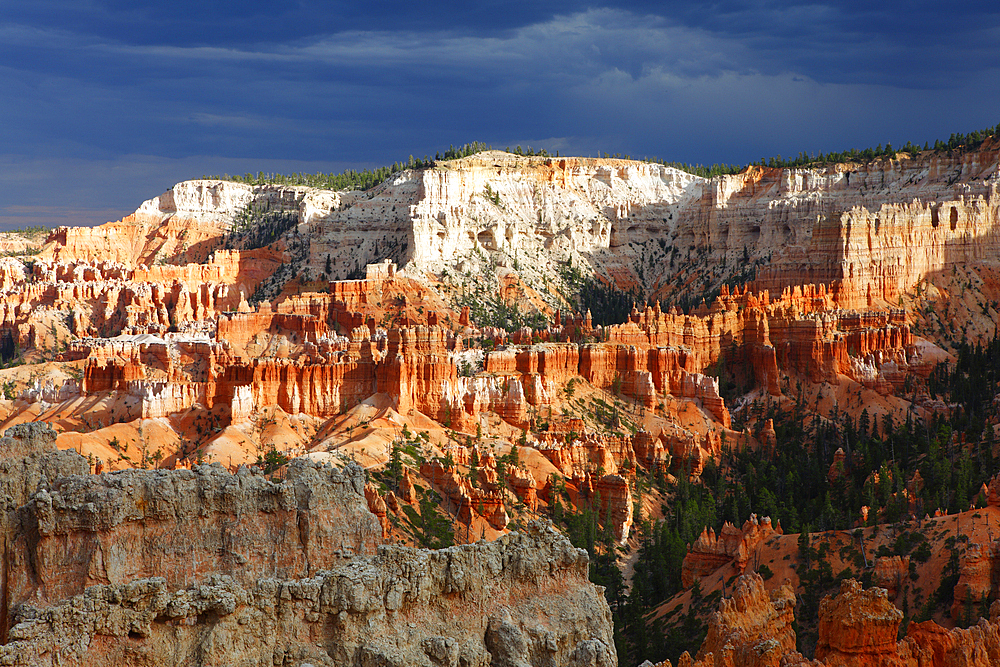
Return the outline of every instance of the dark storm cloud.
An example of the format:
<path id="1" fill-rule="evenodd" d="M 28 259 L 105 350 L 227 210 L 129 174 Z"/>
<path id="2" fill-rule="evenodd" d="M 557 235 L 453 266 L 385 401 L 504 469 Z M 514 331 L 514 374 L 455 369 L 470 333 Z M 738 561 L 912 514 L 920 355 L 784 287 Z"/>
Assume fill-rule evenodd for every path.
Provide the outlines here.
<path id="1" fill-rule="evenodd" d="M 758 58 L 749 65 L 765 71 L 795 70 L 818 81 L 854 81 L 859 74 L 868 83 L 896 83 L 902 79 L 909 85 L 934 85 L 946 80 L 955 70 L 974 71 L 997 66 L 1000 55 L 996 41 L 1000 13 L 995 2 L 871 2 L 867 0 L 827 3 L 722 1 L 710 3 L 672 2 L 429 2 L 193 2 L 87 2 L 43 1 L 15 5 L 7 15 L 7 23 L 49 28 L 104 41 L 133 45 L 214 46 L 241 50 L 300 42 L 356 31 L 438 35 L 456 34 L 477 38 L 500 37 L 517 30 L 594 9 L 611 8 L 637 16 L 659 18 L 677 27 L 695 29 L 748 46 Z"/>
<path id="2" fill-rule="evenodd" d="M 747 2 L 688 3 L 456 2 L 419 3 L 217 2 L 68 2 L 41 0 L 8 8 L 0 21 L 0 84 L 5 94 L 0 120 L 0 216 L 38 215 L 48 200 L 55 221 L 89 209 L 98 223 L 107 210 L 128 209 L 179 180 L 207 173 L 371 166 L 477 139 L 501 146 L 529 143 L 566 153 L 594 154 L 599 150 L 704 162 L 738 162 L 802 150 L 827 151 L 884 142 L 925 141 L 999 122 L 1000 17 L 994 3 L 914 4 Z M 68 202 L 60 166 L 82 186 Z"/>

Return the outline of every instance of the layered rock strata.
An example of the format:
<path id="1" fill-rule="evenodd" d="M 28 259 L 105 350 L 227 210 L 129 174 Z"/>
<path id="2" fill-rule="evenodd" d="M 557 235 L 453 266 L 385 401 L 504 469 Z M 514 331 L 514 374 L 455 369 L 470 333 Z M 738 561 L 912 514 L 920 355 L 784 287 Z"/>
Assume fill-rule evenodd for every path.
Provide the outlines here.
<path id="1" fill-rule="evenodd" d="M 0 600 L 4 601 L 0 609 L 0 636 L 6 637 L 9 625 L 10 587 L 23 585 L 23 579 L 27 574 L 21 567 L 13 562 L 18 543 L 22 538 L 22 514 L 20 510 L 39 489 L 45 489 L 51 481 L 71 475 L 82 476 L 89 475 L 90 467 L 87 461 L 75 452 L 58 450 L 55 446 L 56 433 L 43 423 L 28 423 L 9 428 L 0 440 L 0 497 L 4 498 L 5 502 L 0 518 L 0 529 L 2 533 L 4 558 L 0 564 Z"/>
<path id="2" fill-rule="evenodd" d="M 381 542 L 382 528 L 365 503 L 363 470 L 354 465 L 339 471 L 298 459 L 291 464 L 285 481 L 276 484 L 244 468 L 234 476 L 217 464 L 185 470 L 151 472 L 131 470 L 95 475 L 56 477 L 16 510 L 17 527 L 9 539 L 7 554 L 8 575 L 3 594 L 10 610 L 24 603 L 44 606 L 76 595 L 96 584 L 122 584 L 154 574 L 171 587 L 187 587 L 213 574 L 227 574 L 244 584 L 262 576 L 304 577 L 357 556 L 371 555 Z"/>
<path id="3" fill-rule="evenodd" d="M 898 155 L 866 163 L 783 169 L 752 167 L 739 174 L 705 179 L 660 165 L 623 160 L 522 157 L 494 151 L 398 174 L 367 192 L 334 192 L 305 188 L 200 180 L 181 183 L 119 222 L 93 229 L 59 229 L 43 252 L 44 259 L 107 259 L 151 265 L 155 256 L 194 258 L 213 243 L 249 204 L 292 213 L 310 241 L 306 266 L 316 274 L 324 273 L 328 256 L 335 280 L 363 272 L 366 265 L 391 257 L 409 272 L 462 273 L 477 265 L 479 253 L 508 263 L 520 258 L 521 272 L 529 281 L 560 280 L 558 262 L 567 260 L 629 287 L 639 285 L 651 296 L 695 295 L 756 271 L 757 287 L 775 292 L 794 285 L 844 282 L 842 307 L 867 308 L 872 300 L 891 304 L 918 283 L 955 266 L 990 260 L 998 250 L 998 158 L 1000 143 L 995 137 L 976 150 Z"/>
<path id="4" fill-rule="evenodd" d="M 84 593 L 48 608 L 21 607 L 6 645 L 0 647 L 0 661 L 9 665 L 96 665 L 267 664 L 426 666 L 549 665 L 614 667 L 617 662 L 611 631 L 611 612 L 599 590 L 588 582 L 588 556 L 551 529 L 535 524 L 524 534 L 510 534 L 492 542 L 434 551 L 382 546 L 374 556 L 356 559 L 306 578 L 263 577 L 245 584 L 230 576 L 211 576 L 192 587 L 175 587 L 158 577 L 91 587 Z"/>
<path id="5" fill-rule="evenodd" d="M 526 281 L 561 280 L 558 262 L 570 259 L 587 273 L 594 271 L 626 287 L 641 286 L 645 296 L 695 295 L 756 274 L 758 289 L 778 290 L 796 285 L 844 283 L 842 307 L 865 308 L 874 300 L 893 305 L 900 294 L 952 267 L 990 260 L 996 253 L 1000 141 L 993 138 L 976 150 L 899 155 L 866 163 L 790 169 L 750 168 L 740 174 L 704 179 L 660 165 L 621 160 L 525 157 L 489 152 L 419 170 L 401 172 L 367 192 L 332 192 L 306 188 L 200 180 L 184 182 L 141 206 L 132 217 L 94 229 L 59 230 L 41 256 L 65 260 L 102 258 L 151 265 L 156 255 L 197 261 L 248 205 L 284 211 L 297 217 L 298 233 L 310 237 L 306 267 L 317 275 L 326 272 L 328 257 L 333 279 L 364 273 L 365 265 L 391 257 L 415 277 L 430 271 L 441 276 L 467 273 L 483 255 L 505 266 L 518 260 Z"/>
<path id="6" fill-rule="evenodd" d="M 796 598 L 790 586 L 784 585 L 769 593 L 765 590 L 762 578 L 755 573 L 738 578 L 731 597 L 721 600 L 719 611 L 712 614 L 707 635 L 698 653 L 696 660 L 710 664 L 753 665 L 758 666 L 779 664 L 781 657 L 795 650 L 794 611 Z"/>
<path id="7" fill-rule="evenodd" d="M 215 465 L 176 471 L 128 471 L 90 476 L 88 462 L 75 453 L 54 450 L 55 433 L 42 424 L 11 428 L 0 442 L 7 508 L 4 513 L 3 630 L 0 663 L 11 665 L 160 665 L 204 664 L 433 665 L 547 664 L 616 666 L 610 611 L 599 589 L 588 582 L 588 556 L 547 525 L 533 523 L 525 534 L 510 533 L 495 541 L 437 551 L 381 546 L 383 526 L 369 507 L 385 512 L 386 502 L 354 463 L 340 470 L 299 459 L 291 463 L 284 480 L 275 482 L 242 468 L 236 476 Z"/>
<path id="8" fill-rule="evenodd" d="M 847 580 L 842 583 L 838 596 L 828 596 L 820 602 L 818 631 L 819 637 L 816 649 L 816 658 L 835 664 L 871 664 L 871 657 L 876 657 L 876 662 L 886 662 L 877 656 L 896 653 L 898 629 L 904 615 L 888 599 L 885 589 L 874 587 L 863 591 L 857 580 Z"/>
<path id="9" fill-rule="evenodd" d="M 971 543 L 960 557 L 959 564 L 959 579 L 954 589 L 954 599 L 950 612 L 953 619 L 957 621 L 968 615 L 978 612 L 979 608 L 987 602 L 996 598 L 996 592 L 1000 587 L 1000 539 L 988 544 Z"/>

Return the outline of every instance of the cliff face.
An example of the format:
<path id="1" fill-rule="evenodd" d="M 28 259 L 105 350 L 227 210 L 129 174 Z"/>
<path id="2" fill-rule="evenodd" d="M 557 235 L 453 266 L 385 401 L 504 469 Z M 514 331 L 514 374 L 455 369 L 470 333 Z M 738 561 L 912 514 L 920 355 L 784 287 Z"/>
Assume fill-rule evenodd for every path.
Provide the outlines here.
<path id="1" fill-rule="evenodd" d="M 544 664 L 559 666 L 616 666 L 609 608 L 598 590 L 587 582 L 587 556 L 563 538 L 536 525 L 526 535 L 512 534 L 491 542 L 433 552 L 383 546 L 375 556 L 326 570 L 309 579 L 262 578 L 245 587 L 230 577 L 214 576 L 194 587 L 175 589 L 159 578 L 137 580 L 124 585 L 95 586 L 85 593 L 47 609 L 22 608 L 10 633 L 11 642 L 0 648 L 0 660 L 9 665 L 88 665 L 275 664 L 422 666 L 430 667 Z"/>
<path id="2" fill-rule="evenodd" d="M 374 340 L 368 328 L 356 328 L 346 340 L 330 333 L 340 310 L 319 303 L 316 315 L 307 311 L 284 313 L 262 308 L 255 312 L 228 314 L 219 318 L 219 337 L 236 339 L 234 354 L 226 345 L 205 344 L 200 352 L 188 343 L 190 357 L 207 370 L 193 375 L 190 366 L 172 361 L 176 344 L 149 340 L 136 346 L 76 343 L 72 355 L 91 357 L 84 383 L 85 392 L 124 388 L 121 382 L 146 378 L 141 365 L 163 368 L 166 381 L 216 382 L 217 398 L 208 397 L 209 405 L 230 395 L 232 386 L 250 385 L 256 405 L 278 405 L 287 412 L 331 416 L 379 391 L 392 396 L 400 413 L 414 408 L 441 422 L 450 416 L 459 424 L 483 411 L 494 411 L 515 426 L 524 427 L 528 408 L 552 405 L 562 386 L 577 376 L 602 389 L 614 386 L 652 408 L 664 394 L 699 401 L 724 427 L 729 425 L 729 413 L 718 393 L 718 382 L 701 373 L 720 360 L 734 366 L 742 363 L 747 379 L 777 395 L 779 372 L 801 373 L 815 380 L 832 380 L 843 374 L 873 386 L 889 383 L 881 373 L 890 366 L 895 380 L 918 361 L 913 338 L 900 313 L 851 314 L 838 311 L 827 292 L 810 288 L 788 292 L 772 301 L 766 292 L 761 295 L 724 293 L 708 313 L 684 315 L 651 309 L 633 314 L 631 322 L 605 330 L 606 343 L 572 344 L 551 343 L 491 352 L 485 358 L 486 377 L 459 378 L 453 354 L 461 350 L 455 336 L 440 326 L 390 330 L 386 345 Z M 235 360 L 235 352 L 263 330 L 298 340 L 291 346 L 304 350 L 293 363 L 276 347 L 273 359 Z M 121 371 L 106 366 L 113 359 Z"/>
<path id="3" fill-rule="evenodd" d="M 706 663 L 739 665 L 749 667 L 763 667 L 767 665 L 778 665 L 783 656 L 794 651 L 795 645 L 794 616 L 795 596 L 790 586 L 783 586 L 769 593 L 765 589 L 760 575 L 752 574 L 740 577 L 735 586 L 732 597 L 720 601 L 720 611 L 713 613 L 706 638 L 698 653 L 697 660 Z"/>
<path id="4" fill-rule="evenodd" d="M 22 518 L 18 509 L 25 505 L 35 492 L 46 487 L 50 481 L 69 475 L 89 475 L 90 467 L 86 459 L 75 452 L 58 450 L 55 446 L 56 433 L 46 425 L 37 423 L 28 423 L 9 428 L 0 440 L 0 497 L 6 500 L 0 516 L 0 529 L 2 533 L 4 557 L 0 566 L 0 600 L 5 601 L 0 608 L 0 637 L 6 637 L 9 626 L 9 617 L 11 588 L 22 585 L 25 572 L 13 562 L 12 555 L 20 538 L 19 533 L 22 528 Z"/>
<path id="5" fill-rule="evenodd" d="M 215 321 L 221 313 L 250 310 L 246 300 L 281 261 L 281 255 L 264 249 L 248 251 L 217 251 L 202 264 L 166 265 L 133 268 L 111 261 L 61 263 L 41 260 L 34 262 L 30 273 L 26 268 L 6 289 L 0 308 L 0 325 L 22 349 L 58 346 L 75 337 L 98 336 L 110 337 L 125 333 L 164 333 L 171 329 L 207 333 L 216 329 Z M 69 354 L 76 359 L 87 355 L 86 350 Z"/>
<path id="6" fill-rule="evenodd" d="M 752 262 L 767 266 L 760 272 L 758 288 L 775 290 L 794 285 L 850 280 L 890 302 L 920 279 L 951 265 L 990 257 L 997 245 L 997 141 L 972 154 L 901 156 L 864 165 L 837 165 L 816 169 L 752 169 L 740 174 L 707 180 L 656 165 L 616 160 L 519 158 L 497 152 L 478 155 L 422 172 L 417 204 L 412 207 L 414 265 L 436 271 L 480 248 L 510 255 L 586 256 L 598 272 L 674 292 L 672 273 L 641 265 L 648 259 L 688 262 L 693 254 L 702 256 L 700 271 L 715 283 L 722 274 L 740 274 Z M 660 248 L 648 248 L 649 241 L 665 239 Z"/>
<path id="7" fill-rule="evenodd" d="M 863 591 L 860 584 L 854 580 L 846 580 L 842 585 L 838 596 L 824 598 L 820 606 L 819 639 L 816 650 L 816 657 L 821 660 L 826 659 L 834 663 L 862 663 L 864 658 L 897 652 L 896 642 L 899 627 L 904 615 L 890 602 L 884 589 L 872 588 Z"/>
<path id="8" fill-rule="evenodd" d="M 671 222 L 685 204 L 694 201 L 702 192 L 704 180 L 670 167 L 620 160 L 593 160 L 581 158 L 521 158 L 501 152 L 490 152 L 444 164 L 442 168 L 422 172 L 417 203 L 412 209 L 414 249 L 412 259 L 416 264 L 428 268 L 448 266 L 452 258 L 466 256 L 479 247 L 512 255 L 546 253 L 560 255 L 598 251 L 641 240 L 636 236 L 660 235 L 674 226 Z"/>
<path id="9" fill-rule="evenodd" d="M 44 606 L 80 593 L 91 584 L 124 583 L 156 573 L 171 587 L 184 587 L 205 579 L 210 574 L 228 574 L 244 584 L 262 576 L 303 577 L 358 555 L 372 554 L 381 540 L 381 528 L 368 510 L 364 495 L 364 472 L 355 466 L 340 472 L 295 461 L 283 483 L 274 483 L 248 471 L 234 476 L 219 466 L 199 466 L 192 470 L 144 472 L 132 470 L 93 476 L 59 478 L 40 491 L 18 510 L 19 533 L 9 549 L 11 579 L 6 593 L 10 606 L 26 602 Z"/>
<path id="10" fill-rule="evenodd" d="M 364 471 L 352 464 L 341 471 L 299 460 L 292 463 L 284 480 L 276 483 L 244 470 L 234 476 L 215 465 L 176 471 L 132 471 L 90 476 L 88 463 L 75 453 L 53 451 L 54 433 L 35 424 L 9 430 L 1 445 L 8 503 L 4 516 L 3 629 L 0 663 L 11 665 L 160 665 L 205 664 L 430 665 L 550 664 L 616 666 L 610 611 L 599 589 L 588 583 L 588 556 L 550 528 L 534 523 L 525 534 L 511 533 L 494 542 L 430 551 L 380 545 L 383 527 L 367 507 L 382 498 L 365 487 Z"/>
<path id="11" fill-rule="evenodd" d="M 158 197 L 145 201 L 134 213 L 118 222 L 112 222 L 93 228 L 58 228 L 49 238 L 40 255 L 43 259 L 57 261 L 113 261 L 136 267 L 140 264 L 151 265 L 157 257 L 164 259 L 178 255 L 189 261 L 202 262 L 217 245 L 221 234 L 231 226 L 234 215 L 253 200 L 253 188 L 242 184 L 220 181 L 184 181 Z"/>
<path id="12" fill-rule="evenodd" d="M 976 152 L 952 155 L 924 155 L 918 158 L 877 161 L 866 166 L 842 165 L 817 172 L 810 170 L 783 170 L 779 174 L 762 172 L 755 188 L 776 194 L 781 204 L 767 215 L 753 215 L 762 230 L 778 228 L 781 216 L 811 217 L 815 223 L 807 226 L 790 224 L 786 233 L 794 237 L 794 252 L 782 252 L 778 263 L 762 273 L 760 286 L 783 287 L 808 276 L 814 282 L 850 279 L 890 302 L 920 280 L 958 264 L 971 263 L 994 256 L 997 242 L 998 180 L 997 166 L 1000 143 L 995 138 Z M 747 213 L 737 205 L 735 213 Z"/>
<path id="13" fill-rule="evenodd" d="M 698 400 L 722 426 L 729 426 L 730 415 L 719 394 L 718 381 L 703 374 L 720 362 L 739 372 L 748 385 L 760 387 L 773 395 L 781 394 L 778 381 L 781 374 L 796 374 L 814 381 L 836 381 L 841 374 L 884 392 L 892 392 L 891 381 L 900 382 L 907 371 L 924 372 L 924 365 L 902 310 L 864 312 L 844 311 L 839 301 L 844 292 L 822 286 L 807 285 L 784 290 L 778 295 L 725 289 L 709 308 L 706 304 L 689 315 L 661 311 L 658 304 L 641 312 L 634 309 L 627 323 L 598 331 L 584 326 L 583 334 L 602 335 L 608 342 L 560 346 L 552 344 L 490 352 L 485 359 L 486 372 L 516 377 L 529 405 L 547 405 L 569 379 L 578 375 L 597 387 L 609 388 L 617 384 L 622 392 L 652 408 L 663 395 Z M 571 325 L 547 333 L 553 337 L 572 331 Z"/>
<path id="14" fill-rule="evenodd" d="M 401 172 L 368 192 L 331 192 L 300 187 L 254 186 L 218 181 L 186 181 L 144 204 L 129 218 L 92 229 L 60 229 L 50 238 L 41 258 L 65 261 L 109 259 L 135 266 L 163 256 L 203 262 L 238 212 L 251 203 L 292 212 L 309 239 L 305 267 L 319 275 L 330 257 L 333 279 L 341 279 L 389 256 L 416 276 L 448 270 L 447 283 L 479 266 L 487 256 L 507 267 L 520 258 L 520 278 L 545 298 L 541 282 L 561 283 L 559 262 L 570 259 L 586 273 L 596 272 L 626 287 L 635 284 L 654 297 L 694 296 L 734 279 L 744 281 L 756 277 L 756 289 L 776 291 L 799 284 L 850 284 L 848 308 L 865 308 L 870 298 L 892 304 L 904 292 L 954 266 L 992 260 L 998 248 L 998 161 L 1000 142 L 992 138 L 974 152 L 906 154 L 865 164 L 842 164 L 813 168 L 781 169 L 751 168 L 742 173 L 708 180 L 660 165 L 623 160 L 521 157 L 494 151 L 443 163 L 429 169 Z"/>
<path id="15" fill-rule="evenodd" d="M 749 559 L 758 545 L 775 534 L 782 534 L 780 523 L 776 528 L 772 526 L 770 516 L 759 520 L 755 514 L 745 522 L 741 530 L 729 522 L 725 523 L 720 534 L 716 535 L 714 529 L 705 528 L 697 540 L 689 548 L 682 565 L 682 583 L 684 587 L 689 587 L 697 580 L 708 575 L 729 562 L 733 562 L 740 573 L 744 572 Z"/>

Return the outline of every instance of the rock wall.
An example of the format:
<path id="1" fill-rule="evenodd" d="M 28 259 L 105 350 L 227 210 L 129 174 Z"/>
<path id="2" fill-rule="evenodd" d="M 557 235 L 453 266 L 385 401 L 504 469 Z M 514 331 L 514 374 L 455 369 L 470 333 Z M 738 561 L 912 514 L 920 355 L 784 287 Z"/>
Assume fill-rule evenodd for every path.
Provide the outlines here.
<path id="1" fill-rule="evenodd" d="M 219 251 L 203 263 L 132 268 L 112 261 L 59 263 L 36 261 L 30 274 L 26 272 L 6 288 L 0 311 L 0 326 L 10 331 L 21 348 L 55 346 L 51 331 L 64 343 L 68 338 L 94 336 L 111 337 L 123 334 L 157 333 L 196 328 L 215 330 L 215 320 L 224 312 L 250 310 L 247 300 L 260 282 L 280 264 L 281 256 L 269 251 L 259 250 L 247 252 Z"/>
<path id="2" fill-rule="evenodd" d="M 95 476 L 69 476 L 53 479 L 16 511 L 17 529 L 10 538 L 7 564 L 9 577 L 3 595 L 10 609 L 26 601 L 41 607 L 83 592 L 89 585 L 121 584 L 155 574 L 172 587 L 187 587 L 213 574 L 227 574 L 244 584 L 262 576 L 305 577 L 356 556 L 372 554 L 381 542 L 382 527 L 368 510 L 364 494 L 364 471 L 351 465 L 342 472 L 298 459 L 290 465 L 287 478 L 278 484 L 244 469 L 234 476 L 219 465 L 197 466 L 192 470 L 123 471 Z"/>
<path id="3" fill-rule="evenodd" d="M 536 664 L 613 667 L 617 664 L 610 611 L 601 590 L 588 582 L 588 556 L 549 526 L 535 522 L 523 533 L 509 533 L 498 540 L 434 551 L 380 545 L 384 527 L 368 505 L 384 512 L 387 505 L 356 464 L 339 470 L 297 458 L 281 482 L 241 469 L 236 476 L 215 465 L 175 471 L 128 471 L 89 476 L 89 464 L 78 454 L 54 450 L 55 433 L 43 424 L 29 424 L 11 428 L 0 442 L 1 485 L 5 496 L 1 665 L 303 665 L 453 665 Z"/>
<path id="4" fill-rule="evenodd" d="M 690 545 L 683 561 L 681 579 L 684 587 L 690 587 L 695 581 L 710 574 L 722 566 L 733 562 L 740 573 L 744 571 L 757 546 L 773 535 L 782 534 L 780 523 L 773 527 L 769 516 L 759 520 L 753 513 L 740 529 L 728 521 L 724 524 L 720 534 L 716 535 L 714 529 L 706 527 L 696 541 Z"/>
<path id="5" fill-rule="evenodd" d="M 756 289 L 776 292 L 795 285 L 843 283 L 848 286 L 842 306 L 864 309 L 872 299 L 891 304 L 921 281 L 954 266 L 992 260 L 1000 246 L 999 140 L 991 139 L 973 152 L 903 154 L 862 164 L 840 164 L 811 168 L 777 169 L 752 167 L 739 174 L 705 179 L 659 165 L 626 160 L 524 157 L 493 151 L 442 163 L 428 169 L 404 171 L 366 192 L 332 192 L 301 187 L 261 186 L 206 180 L 186 181 L 146 203 L 127 219 L 95 228 L 61 228 L 53 234 L 41 256 L 46 259 L 113 259 L 135 267 L 161 256 L 203 262 L 237 213 L 250 202 L 294 212 L 310 242 L 305 265 L 316 275 L 324 273 L 329 256 L 334 280 L 364 273 L 365 265 L 391 258 L 412 275 L 469 273 L 479 254 L 510 260 L 520 257 L 522 279 L 536 284 L 559 279 L 559 262 L 571 258 L 586 274 L 595 272 L 626 287 L 639 286 L 647 297 L 697 296 L 734 279 L 756 278 Z"/>
<path id="6" fill-rule="evenodd" d="M 754 666 L 777 665 L 784 655 L 794 651 L 796 644 L 796 636 L 793 628 L 796 597 L 790 586 L 784 585 L 768 593 L 765 589 L 762 578 L 756 572 L 739 578 L 734 588 L 732 597 L 721 600 L 719 611 L 712 614 L 707 635 L 697 655 L 697 660 L 708 663 Z"/>
<path id="7" fill-rule="evenodd" d="M 236 214 L 253 201 L 271 198 L 280 200 L 286 190 L 294 194 L 283 198 L 295 202 L 294 189 L 272 188 L 261 197 L 252 186 L 227 181 L 196 180 L 181 182 L 160 196 L 146 201 L 132 214 L 119 221 L 93 227 L 58 227 L 49 237 L 40 254 L 41 259 L 56 261 L 115 261 L 133 268 L 153 265 L 156 259 L 179 259 L 185 262 L 203 262 L 219 245 L 223 233 L 229 229 Z"/>
<path id="8" fill-rule="evenodd" d="M 414 242 L 412 260 L 421 268 L 435 270 L 450 265 L 452 258 L 465 256 L 480 248 L 514 255 L 542 253 L 563 256 L 620 246 L 642 235 L 667 231 L 684 203 L 693 202 L 701 193 L 705 180 L 666 166 L 621 160 L 595 160 L 583 158 L 523 158 L 500 152 L 490 152 L 451 162 L 421 173 L 417 201 L 411 210 Z"/>
<path id="9" fill-rule="evenodd" d="M 267 576 L 243 585 L 231 576 L 211 576 L 191 587 L 178 588 L 157 577 L 89 588 L 85 593 L 48 608 L 21 607 L 7 644 L 0 648 L 0 661 L 7 665 L 118 666 L 210 664 L 215 665 L 343 665 L 401 667 L 524 665 L 611 667 L 617 666 L 610 611 L 599 589 L 588 583 L 588 556 L 551 529 L 535 524 L 524 534 L 514 533 L 493 541 L 435 551 L 384 546 L 374 555 L 321 571 L 311 578 L 286 579 Z"/>
<path id="10" fill-rule="evenodd" d="M 664 313 L 657 304 L 641 312 L 634 309 L 627 323 L 591 332 L 607 342 L 570 345 L 551 343 L 490 352 L 485 359 L 486 372 L 515 376 L 528 405 L 546 406 L 571 377 L 580 376 L 601 389 L 616 387 L 652 408 L 662 394 L 697 400 L 725 427 L 731 419 L 720 395 L 718 381 L 703 374 L 721 363 L 747 386 L 763 388 L 775 396 L 781 392 L 777 382 L 782 373 L 800 375 L 814 381 L 834 381 L 840 374 L 888 392 L 893 390 L 887 376 L 898 382 L 907 370 L 923 371 L 913 337 L 902 310 L 855 311 L 842 309 L 838 299 L 844 294 L 840 286 L 806 285 L 784 290 L 773 300 L 770 293 L 726 288 L 710 307 L 704 306 L 685 316 L 674 309 Z M 544 333 L 550 338 L 560 336 L 567 328 L 555 327 Z"/>
<path id="11" fill-rule="evenodd" d="M 924 155 L 916 159 L 879 160 L 868 165 L 840 165 L 816 173 L 809 170 L 782 170 L 778 184 L 773 174 L 762 174 L 758 185 L 770 180 L 765 189 L 776 191 L 779 205 L 766 214 L 753 215 L 749 221 L 764 230 L 784 229 L 778 216 L 799 209 L 814 221 L 810 226 L 785 222 L 793 248 L 779 254 L 779 260 L 760 275 L 758 287 L 778 288 L 797 283 L 848 280 L 871 289 L 872 294 L 891 303 L 920 280 L 948 269 L 953 264 L 963 265 L 995 256 L 998 240 L 998 180 L 997 161 L 1000 142 L 994 138 L 974 153 Z"/>
<path id="12" fill-rule="evenodd" d="M 0 638 L 5 638 L 9 627 L 10 587 L 21 585 L 21 580 L 26 574 L 11 562 L 21 528 L 21 516 L 19 511 L 39 489 L 45 489 L 51 481 L 70 475 L 89 475 L 90 467 L 86 459 L 75 452 L 58 450 L 55 445 L 56 433 L 44 423 L 28 423 L 11 427 L 0 440 L 0 497 L 4 502 L 3 511 L 0 515 L 0 528 L 3 538 L 3 559 L 0 565 L 0 600 L 5 601 L 0 607 Z"/>
<path id="13" fill-rule="evenodd" d="M 896 653 L 898 629 L 904 615 L 888 599 L 885 589 L 873 588 L 862 590 L 861 584 L 854 580 L 847 580 L 842 583 L 838 596 L 828 596 L 821 601 L 819 612 L 820 617 L 818 627 L 819 637 L 816 649 L 816 658 L 834 663 L 858 663 L 865 657 Z"/>
<path id="14" fill-rule="evenodd" d="M 966 612 L 975 613 L 984 602 L 996 599 L 996 592 L 1000 587 L 1000 539 L 988 544 L 971 543 L 960 557 L 959 570 L 959 578 L 954 590 L 954 600 L 950 611 L 952 619 L 959 621 L 965 616 Z"/>
<path id="15" fill-rule="evenodd" d="M 697 401 L 725 427 L 729 413 L 709 372 L 720 367 L 740 370 L 739 384 L 778 394 L 781 373 L 796 374 L 817 382 L 845 375 L 887 394 L 912 370 L 927 372 L 902 311 L 888 310 L 884 301 L 915 275 L 947 265 L 934 258 L 902 268 L 901 244 L 928 242 L 925 254 L 952 252 L 944 235 L 972 239 L 974 257 L 986 256 L 995 221 L 996 147 L 991 142 L 978 152 L 806 170 L 759 170 L 708 181 L 657 165 L 611 160 L 524 158 L 493 152 L 399 175 L 365 194 L 204 181 L 189 181 L 142 205 L 133 218 L 102 230 L 57 230 L 32 272 L 14 267 L 1 274 L 13 291 L 0 312 L 3 338 L 24 349 L 47 339 L 58 314 L 71 313 L 68 329 L 77 335 L 164 334 L 173 328 L 227 339 L 240 362 L 214 357 L 195 378 L 188 363 L 178 377 L 146 373 L 142 379 L 171 382 L 210 382 L 221 377 L 221 389 L 206 388 L 205 401 L 228 400 L 239 387 L 254 385 L 255 405 L 278 404 L 288 411 L 330 416 L 372 393 L 371 386 L 394 397 L 402 413 L 412 408 L 461 428 L 471 427 L 480 411 L 494 411 L 515 427 L 526 427 L 532 407 L 550 406 L 570 378 L 579 376 L 604 389 L 615 387 L 652 409 L 665 394 Z M 554 268 L 554 259 L 585 254 L 596 268 L 617 266 L 655 240 L 673 256 L 701 248 L 702 261 L 731 260 L 746 247 L 748 260 L 767 249 L 779 252 L 757 282 L 760 291 L 723 288 L 718 299 L 684 314 L 655 307 L 633 312 L 625 325 L 596 330 L 589 315 L 570 316 L 543 332 L 514 332 L 509 339 L 528 344 L 537 333 L 546 344 L 492 352 L 486 359 L 487 378 L 458 379 L 452 354 L 460 348 L 454 336 L 431 327 L 400 333 L 383 346 L 375 341 L 378 308 L 394 289 L 415 289 L 427 269 L 439 270 L 463 253 L 535 253 L 530 266 Z M 143 265 L 153 252 L 180 257 L 167 242 L 184 245 L 178 225 L 208 225 L 221 234 L 231 217 L 252 201 L 296 212 L 311 241 L 309 264 L 317 273 L 329 253 L 336 278 L 354 270 L 347 265 L 407 255 L 414 278 L 379 270 L 377 280 L 332 281 L 330 293 L 293 296 L 252 311 L 246 299 L 282 260 L 280 251 L 217 252 L 204 264 Z M 904 194 L 911 209 L 872 223 L 871 246 L 859 238 L 858 211 L 893 205 Z M 154 391 L 158 404 L 182 405 L 202 390 Z M 930 226 L 928 235 L 899 238 L 904 213 Z M 351 343 L 371 349 L 372 363 L 337 341 L 337 330 L 351 331 Z M 850 202 L 854 217 L 834 229 L 829 221 Z M 943 199 L 960 191 L 969 210 L 944 207 Z M 122 245 L 119 254 L 96 253 L 99 244 Z M 76 344 L 66 355 L 72 359 L 90 353 Z M 835 262 L 825 269 L 809 268 L 808 262 Z M 160 415 L 159 409 L 142 409 L 137 414 Z"/>
<path id="16" fill-rule="evenodd" d="M 491 152 L 443 163 L 431 169 L 403 172 L 368 193 L 302 193 L 300 216 L 316 236 L 309 263 L 320 271 L 327 254 L 348 271 L 391 256 L 415 271 L 457 271 L 478 252 L 522 259 L 522 276 L 530 280 L 558 276 L 556 263 L 572 256 L 576 265 L 660 296 L 695 293 L 703 279 L 714 288 L 756 266 L 758 289 L 780 290 L 794 285 L 845 282 L 853 285 L 851 308 L 864 308 L 869 297 L 891 303 L 920 280 L 952 266 L 992 258 L 998 247 L 998 142 L 994 138 L 974 152 L 906 154 L 865 164 L 840 164 L 816 168 L 772 169 L 754 167 L 740 174 L 707 180 L 663 166 L 623 160 L 523 157 Z M 678 262 L 692 270 L 699 280 L 675 280 Z"/>

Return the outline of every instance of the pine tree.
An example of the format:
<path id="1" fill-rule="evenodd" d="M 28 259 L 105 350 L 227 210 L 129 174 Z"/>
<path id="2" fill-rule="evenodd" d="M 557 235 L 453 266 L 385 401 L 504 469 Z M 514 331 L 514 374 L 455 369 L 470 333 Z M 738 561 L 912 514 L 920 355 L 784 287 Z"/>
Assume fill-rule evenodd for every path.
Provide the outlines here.
<path id="1" fill-rule="evenodd" d="M 473 487 L 478 487 L 478 476 L 480 460 L 478 452 L 478 448 L 472 448 L 472 451 L 470 461 L 470 480 Z"/>
<path id="2" fill-rule="evenodd" d="M 389 475 L 393 483 L 393 489 L 399 490 L 399 485 L 402 475 L 401 449 L 397 441 L 393 441 L 390 458 L 389 467 Z"/>

